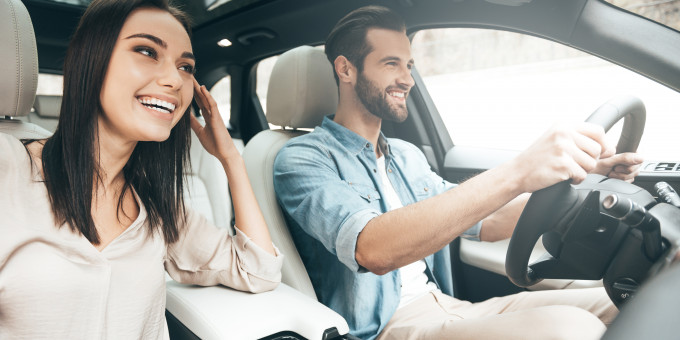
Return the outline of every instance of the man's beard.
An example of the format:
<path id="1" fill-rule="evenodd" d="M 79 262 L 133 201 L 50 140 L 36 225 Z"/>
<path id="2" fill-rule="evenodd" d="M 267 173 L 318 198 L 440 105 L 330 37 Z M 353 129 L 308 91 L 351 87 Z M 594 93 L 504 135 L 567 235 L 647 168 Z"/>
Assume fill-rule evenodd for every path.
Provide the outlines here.
<path id="1" fill-rule="evenodd" d="M 383 91 L 364 76 L 363 71 L 358 74 L 357 82 L 355 86 L 355 91 L 358 97 L 366 109 L 372 114 L 382 119 L 398 122 L 402 122 L 407 118 L 408 114 L 406 107 L 394 107 L 390 106 L 387 96 L 387 90 Z"/>

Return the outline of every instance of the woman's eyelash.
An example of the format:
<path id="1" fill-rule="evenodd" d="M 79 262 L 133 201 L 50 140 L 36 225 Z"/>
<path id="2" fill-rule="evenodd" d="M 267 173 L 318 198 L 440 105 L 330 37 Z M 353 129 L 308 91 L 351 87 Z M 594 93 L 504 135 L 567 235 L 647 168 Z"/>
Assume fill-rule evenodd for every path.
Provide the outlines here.
<path id="1" fill-rule="evenodd" d="M 187 64 L 179 67 L 181 68 L 179 69 L 185 69 L 183 70 L 190 74 L 195 74 L 195 70 L 196 70 L 194 66 Z"/>
<path id="2" fill-rule="evenodd" d="M 134 48 L 134 51 L 150 57 L 156 59 L 157 55 L 156 51 L 152 48 L 145 46 L 139 46 Z"/>
<path id="3" fill-rule="evenodd" d="M 157 60 L 158 55 L 155 49 L 152 48 L 147 46 L 138 46 L 133 49 L 136 52 L 152 58 Z M 186 64 L 179 67 L 179 68 L 186 72 L 190 74 L 195 74 L 195 69 L 194 65 Z"/>

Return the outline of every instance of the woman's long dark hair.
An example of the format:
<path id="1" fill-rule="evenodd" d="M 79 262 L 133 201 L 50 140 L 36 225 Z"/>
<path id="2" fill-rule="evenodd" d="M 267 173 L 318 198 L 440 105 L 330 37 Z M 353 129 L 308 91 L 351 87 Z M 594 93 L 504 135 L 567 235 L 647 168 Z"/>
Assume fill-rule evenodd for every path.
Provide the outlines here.
<path id="1" fill-rule="evenodd" d="M 46 141 L 42 153 L 45 182 L 55 218 L 59 224 L 67 223 L 72 230 L 81 232 L 92 244 L 99 244 L 100 240 L 91 213 L 92 201 L 95 185 L 103 177 L 98 162 L 97 119 L 103 112 L 100 100 L 100 95 L 114 46 L 124 23 L 131 12 L 137 8 L 146 7 L 163 9 L 172 14 L 190 35 L 190 25 L 187 17 L 164 0 L 94 0 L 85 12 L 68 48 L 64 65 L 64 92 L 58 126 L 53 136 Z M 162 142 L 138 142 L 123 171 L 125 181 L 118 204 L 119 209 L 128 190 L 134 189 L 148 213 L 148 224 L 151 235 L 160 229 L 167 244 L 177 241 L 180 225 L 184 217 L 183 188 L 183 170 L 188 164 L 188 153 L 190 142 L 190 118 L 186 112 L 171 132 L 169 138 Z"/>

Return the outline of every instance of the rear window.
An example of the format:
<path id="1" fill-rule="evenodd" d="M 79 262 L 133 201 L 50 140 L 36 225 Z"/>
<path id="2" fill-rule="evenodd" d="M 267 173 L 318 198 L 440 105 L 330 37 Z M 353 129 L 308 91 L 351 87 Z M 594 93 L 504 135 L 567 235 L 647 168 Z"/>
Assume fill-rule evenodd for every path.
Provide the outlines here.
<path id="1" fill-rule="evenodd" d="M 38 81 L 36 95 L 63 95 L 63 76 L 50 74 L 40 73 L 38 77 Z"/>

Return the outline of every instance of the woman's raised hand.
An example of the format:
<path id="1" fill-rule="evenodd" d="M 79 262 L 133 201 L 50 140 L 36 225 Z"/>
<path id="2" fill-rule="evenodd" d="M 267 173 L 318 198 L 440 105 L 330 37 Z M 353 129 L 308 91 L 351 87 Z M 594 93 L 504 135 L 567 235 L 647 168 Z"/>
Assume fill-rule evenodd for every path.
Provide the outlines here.
<path id="1" fill-rule="evenodd" d="M 205 126 L 202 126 L 195 116 L 191 114 L 191 128 L 196 134 L 203 147 L 211 154 L 219 159 L 225 166 L 232 157 L 240 157 L 240 154 L 236 148 L 228 132 L 218 109 L 217 104 L 205 86 L 201 86 L 194 78 L 194 97 L 205 120 Z"/>

